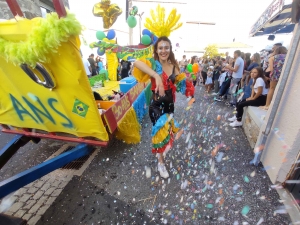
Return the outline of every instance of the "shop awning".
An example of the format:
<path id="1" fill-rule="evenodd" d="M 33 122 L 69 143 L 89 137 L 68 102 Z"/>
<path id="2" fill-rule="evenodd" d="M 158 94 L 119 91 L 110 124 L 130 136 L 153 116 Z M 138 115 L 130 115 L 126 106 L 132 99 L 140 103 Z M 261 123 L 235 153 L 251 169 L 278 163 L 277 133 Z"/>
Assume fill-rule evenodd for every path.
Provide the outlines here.
<path id="1" fill-rule="evenodd" d="M 291 21 L 292 15 L 292 1 L 290 0 L 274 0 L 271 4 L 264 12 L 258 20 L 252 27 L 250 33 L 251 37 L 264 35 L 277 34 L 289 33 L 293 32 L 295 24 L 294 25 Z"/>

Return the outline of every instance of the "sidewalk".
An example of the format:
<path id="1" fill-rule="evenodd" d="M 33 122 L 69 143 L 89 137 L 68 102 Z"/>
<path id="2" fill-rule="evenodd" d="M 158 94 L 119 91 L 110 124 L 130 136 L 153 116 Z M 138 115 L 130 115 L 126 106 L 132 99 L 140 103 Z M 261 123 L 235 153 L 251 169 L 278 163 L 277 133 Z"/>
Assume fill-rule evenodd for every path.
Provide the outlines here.
<path id="1" fill-rule="evenodd" d="M 184 129 L 184 133 L 179 140 L 175 142 L 174 148 L 167 154 L 167 165 L 170 171 L 170 178 L 165 180 L 160 178 L 156 168 L 157 160 L 151 152 L 151 141 L 150 137 L 151 127 L 150 119 L 146 117 L 142 125 L 142 141 L 139 145 L 129 146 L 115 139 L 107 149 L 102 149 L 81 177 L 74 177 L 42 217 L 37 224 L 42 225 L 71 224 L 213 224 L 225 224 L 244 225 L 248 224 L 283 225 L 290 224 L 290 218 L 286 213 L 277 193 L 269 180 L 264 168 L 250 166 L 249 162 L 253 157 L 253 153 L 241 127 L 234 129 L 229 126 L 227 118 L 232 116 L 233 110 L 222 103 L 213 101 L 213 96 L 204 96 L 204 90 L 197 87 L 196 100 L 192 108 L 188 109 L 185 96 L 177 95 L 175 117 Z"/>

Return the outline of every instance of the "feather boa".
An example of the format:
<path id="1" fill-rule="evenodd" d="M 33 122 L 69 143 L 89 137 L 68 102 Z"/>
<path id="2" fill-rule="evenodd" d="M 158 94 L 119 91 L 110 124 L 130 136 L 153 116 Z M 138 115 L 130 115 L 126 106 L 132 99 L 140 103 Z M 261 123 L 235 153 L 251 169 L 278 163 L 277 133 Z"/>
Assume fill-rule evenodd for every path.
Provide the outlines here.
<path id="1" fill-rule="evenodd" d="M 26 40 L 18 42 L 9 41 L 4 39 L 0 37 L 0 56 L 4 58 L 9 62 L 18 65 L 25 63 L 31 66 L 31 67 L 35 67 L 37 62 L 48 62 L 47 54 L 51 53 L 55 53 L 58 48 L 62 42 L 66 42 L 70 36 L 77 35 L 81 34 L 82 26 L 76 19 L 74 14 L 68 13 L 65 18 L 59 18 L 57 13 L 52 13 L 47 15 L 46 19 L 40 18 L 35 25 L 32 30 L 27 36 Z M 1 28 L 1 22 L 0 25 Z"/>

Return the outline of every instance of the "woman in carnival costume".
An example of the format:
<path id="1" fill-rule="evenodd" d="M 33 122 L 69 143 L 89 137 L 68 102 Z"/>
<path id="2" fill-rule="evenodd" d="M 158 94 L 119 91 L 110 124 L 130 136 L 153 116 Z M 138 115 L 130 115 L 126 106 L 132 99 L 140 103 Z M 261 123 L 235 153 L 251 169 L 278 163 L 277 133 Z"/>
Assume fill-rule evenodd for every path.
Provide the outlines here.
<path id="1" fill-rule="evenodd" d="M 158 158 L 158 170 L 162 178 L 168 178 L 169 174 L 164 163 L 164 156 L 169 149 L 171 148 L 174 140 L 174 136 L 179 130 L 179 126 L 173 117 L 176 92 L 180 92 L 188 97 L 194 96 L 194 87 L 191 81 L 187 79 L 185 73 L 179 74 L 180 70 L 175 58 L 172 48 L 171 42 L 167 36 L 169 36 L 170 32 L 180 27 L 183 24 L 176 24 L 180 17 L 180 15 L 176 15 L 176 11 L 174 8 L 170 14 L 174 17 L 169 17 L 165 23 L 164 17 L 158 17 L 161 23 L 155 23 L 147 19 L 145 26 L 147 28 L 159 37 L 154 46 L 154 58 L 137 60 L 134 64 L 134 69 L 133 74 L 139 82 L 147 82 L 150 78 L 151 82 L 153 95 L 149 109 L 149 115 L 153 125 L 151 136 L 152 136 L 152 153 L 156 154 Z M 164 15 L 164 8 L 157 7 L 157 11 L 158 15 Z M 155 16 L 152 10 L 151 15 Z M 173 19 L 177 22 L 171 21 Z"/>

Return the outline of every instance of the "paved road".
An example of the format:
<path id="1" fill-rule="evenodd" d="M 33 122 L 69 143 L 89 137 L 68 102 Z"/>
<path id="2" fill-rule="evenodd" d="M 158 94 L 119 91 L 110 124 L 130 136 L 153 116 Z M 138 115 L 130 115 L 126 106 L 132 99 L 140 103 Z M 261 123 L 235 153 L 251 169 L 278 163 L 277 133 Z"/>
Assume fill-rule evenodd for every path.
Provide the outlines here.
<path id="1" fill-rule="evenodd" d="M 138 145 L 126 145 L 119 141 L 115 141 L 106 149 L 102 150 L 81 177 L 74 177 L 61 194 L 40 220 L 39 225 L 74 224 L 212 224 L 258 224 L 262 220 L 266 221 L 260 224 L 276 225 L 289 224 L 289 218 L 285 215 L 274 215 L 274 211 L 280 206 L 276 190 L 271 188 L 271 183 L 263 168 L 254 168 L 247 163 L 253 158 L 252 151 L 241 128 L 235 130 L 228 126 L 225 118 L 234 110 L 225 106 L 221 103 L 215 103 L 212 97 L 203 96 L 203 90 L 197 89 L 198 98 L 192 109 L 186 110 L 187 102 L 183 96 L 178 95 L 177 105 L 175 116 L 185 130 L 181 138 L 167 156 L 167 164 L 171 172 L 170 178 L 165 180 L 159 178 L 156 168 L 157 161 L 150 151 L 151 141 L 149 135 L 151 128 L 150 120 L 146 118 L 142 125 L 142 142 Z M 220 143 L 219 155 L 223 153 L 219 162 L 212 158 L 211 153 Z M 151 168 L 151 177 L 146 179 L 145 166 Z M 219 121 L 218 115 L 222 116 Z"/>
<path id="2" fill-rule="evenodd" d="M 82 176 L 73 178 L 54 202 L 41 218 L 37 225 L 118 224 L 248 224 L 285 225 L 290 223 L 290 219 L 286 214 L 280 215 L 274 215 L 275 210 L 282 206 L 277 193 L 271 186 L 272 185 L 263 167 L 255 168 L 248 164 L 253 156 L 252 151 L 241 128 L 235 129 L 229 127 L 225 117 L 232 116 L 233 109 L 226 106 L 221 103 L 215 103 L 212 96 L 203 96 L 203 90 L 197 89 L 197 100 L 191 109 L 186 110 L 187 102 L 183 96 L 178 95 L 175 117 L 184 129 L 184 133 L 167 156 L 167 165 L 170 171 L 170 178 L 165 180 L 160 178 L 156 168 L 157 160 L 151 152 L 151 140 L 149 136 L 151 129 L 151 123 L 147 116 L 142 125 L 142 142 L 137 145 L 127 145 L 115 139 L 108 148 L 101 150 Z M 39 154 L 50 154 L 52 148 L 40 145 L 29 147 L 28 151 L 33 153 L 29 156 L 25 156 L 31 158 Z M 211 152 L 219 145 L 219 150 L 216 158 L 212 158 Z M 145 166 L 152 169 L 150 178 L 146 177 Z M 15 161 L 21 156 L 17 155 L 11 160 L 15 167 L 19 167 Z"/>

